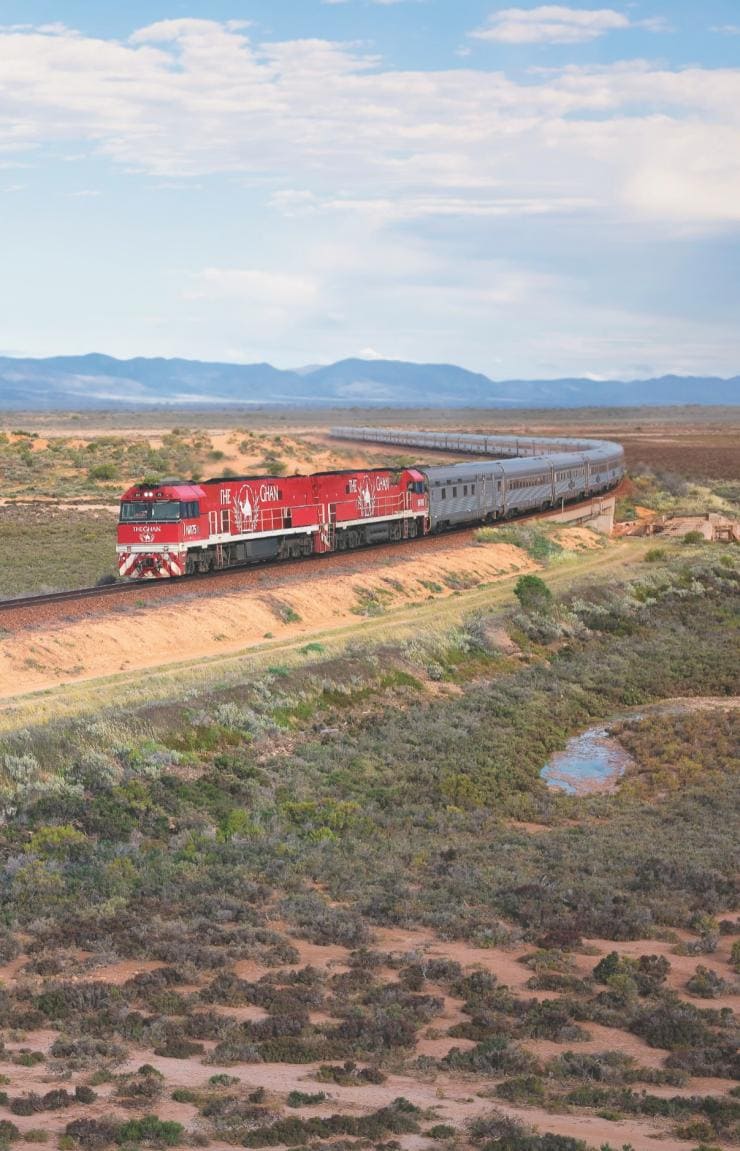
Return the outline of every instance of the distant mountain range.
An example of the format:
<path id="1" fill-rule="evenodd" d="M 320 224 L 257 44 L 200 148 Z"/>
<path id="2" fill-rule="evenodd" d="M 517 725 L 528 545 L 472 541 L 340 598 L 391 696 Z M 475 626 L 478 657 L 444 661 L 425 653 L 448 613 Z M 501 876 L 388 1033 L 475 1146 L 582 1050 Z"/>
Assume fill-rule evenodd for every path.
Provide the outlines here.
<path id="1" fill-rule="evenodd" d="M 327 366 L 312 366 L 292 371 L 279 370 L 266 363 L 245 365 L 177 359 L 145 358 L 122 360 L 99 354 L 36 359 L 0 357 L 0 409 L 92 409 L 138 407 L 154 405 L 213 405 L 501 407 L 508 408 L 612 406 L 687 404 L 735 404 L 740 402 L 740 375 L 732 378 L 667 376 L 646 380 L 598 381 L 582 378 L 497 381 L 457 366 L 382 360 L 347 359 Z"/>

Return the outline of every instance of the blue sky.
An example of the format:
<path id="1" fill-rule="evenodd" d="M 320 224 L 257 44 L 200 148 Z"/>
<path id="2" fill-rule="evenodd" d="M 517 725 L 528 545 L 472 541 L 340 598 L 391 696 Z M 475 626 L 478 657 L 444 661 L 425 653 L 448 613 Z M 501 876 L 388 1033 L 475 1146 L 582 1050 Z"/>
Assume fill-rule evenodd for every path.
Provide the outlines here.
<path id="1" fill-rule="evenodd" d="M 122 356 L 171 355 L 295 366 L 359 355 L 455 362 L 497 377 L 740 372 L 740 0 L 538 5 L 457 0 L 229 0 L 109 3 L 89 0 L 5 0 L 0 12 L 0 354 L 48 355 L 96 350 Z"/>

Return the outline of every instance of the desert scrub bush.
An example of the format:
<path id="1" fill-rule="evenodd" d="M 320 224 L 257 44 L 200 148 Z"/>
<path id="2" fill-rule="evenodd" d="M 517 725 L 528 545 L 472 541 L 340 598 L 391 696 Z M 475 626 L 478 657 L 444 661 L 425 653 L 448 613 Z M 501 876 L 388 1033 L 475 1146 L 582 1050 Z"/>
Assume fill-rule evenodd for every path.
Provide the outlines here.
<path id="1" fill-rule="evenodd" d="M 312 1093 L 308 1093 L 297 1090 L 293 1090 L 286 1096 L 286 1104 L 293 1108 L 298 1108 L 304 1106 L 310 1106 L 322 1103 L 327 1099 L 326 1093 L 322 1091 Z"/>
<path id="2" fill-rule="evenodd" d="M 339 801 L 328 798 L 320 801 L 312 800 L 295 801 L 291 800 L 280 805 L 280 812 L 284 819 L 303 836 L 318 842 L 335 839 L 355 832 L 363 820 L 362 809 L 358 803 L 350 801 Z"/>
<path id="3" fill-rule="evenodd" d="M 498 1097 L 512 1103 L 522 1103 L 542 1106 L 547 1098 L 547 1094 L 544 1081 L 538 1076 L 530 1075 L 528 1076 L 516 1076 L 508 1079 L 496 1086 L 495 1092 Z"/>
<path id="4" fill-rule="evenodd" d="M 0 763 L 0 818 L 10 819 L 39 800 L 52 797 L 57 802 L 68 796 L 83 797 L 82 789 L 69 782 L 60 775 L 43 769 L 33 754 L 18 755 L 4 754 Z"/>
<path id="5" fill-rule="evenodd" d="M 275 597 L 271 597 L 269 603 L 270 608 L 278 619 L 284 624 L 301 622 L 302 618 L 292 605 L 284 601 L 279 600 Z"/>
<path id="6" fill-rule="evenodd" d="M 479 543 L 506 543 L 520 548 L 538 562 L 545 563 L 561 556 L 564 550 L 552 533 L 552 529 L 541 526 L 514 525 L 510 526 L 479 528 L 474 534 L 475 541 Z"/>
<path id="7" fill-rule="evenodd" d="M 343 1086 L 355 1086 L 369 1084 L 378 1085 L 386 1081 L 387 1076 L 377 1067 L 373 1066 L 360 1067 L 353 1061 L 345 1061 L 342 1065 L 323 1064 L 316 1073 L 315 1078 L 321 1082 L 337 1084 Z"/>
<path id="8" fill-rule="evenodd" d="M 709 1134 L 722 1138 L 732 1136 L 740 1123 L 740 1101 L 728 1097 L 679 1095 L 670 1097 L 652 1095 L 643 1091 L 638 1093 L 629 1088 L 582 1085 L 568 1092 L 563 1098 L 573 1106 L 613 1110 L 618 1113 L 673 1119 L 678 1119 L 693 1115 L 702 1116 L 709 1127 Z"/>
<path id="9" fill-rule="evenodd" d="M 487 1151 L 545 1151 L 587 1151 L 587 1144 L 572 1137 L 562 1136 L 548 1132 L 538 1134 L 518 1120 L 497 1111 L 492 1111 L 486 1115 L 477 1117 L 468 1124 L 470 1139 L 474 1145 L 483 1147 Z M 601 1151 L 611 1151 L 606 1144 Z"/>
<path id="10" fill-rule="evenodd" d="M 242 1141 L 253 1129 L 265 1127 L 280 1119 L 280 1111 L 266 1105 L 264 1088 L 248 1094 L 246 1098 L 231 1094 L 210 1094 L 198 1103 L 201 1116 L 207 1121 L 209 1132 L 229 1142 L 244 1145 Z"/>
<path id="11" fill-rule="evenodd" d="M 694 786 L 700 781 L 706 785 L 724 775 L 733 774 L 736 769 L 736 750 L 740 736 L 740 716 L 732 709 L 707 712 L 696 711 L 664 716 L 656 715 L 616 724 L 615 733 L 619 741 L 638 766 L 628 771 L 621 787 L 631 795 L 651 798 L 659 792 L 674 791 L 679 788 Z"/>
<path id="12" fill-rule="evenodd" d="M 592 972 L 593 980 L 615 987 L 614 978 L 625 977 L 633 981 L 636 989 L 643 996 L 655 995 L 664 984 L 671 968 L 670 961 L 664 956 L 645 954 L 635 959 L 620 956 L 617 951 L 612 951 L 596 964 Z"/>
<path id="13" fill-rule="evenodd" d="M 349 949 L 354 949 L 369 942 L 371 938 L 369 929 L 366 924 L 355 911 L 342 907 L 331 906 L 315 892 L 309 892 L 304 894 L 292 896 L 282 902 L 280 908 L 282 914 L 297 930 L 298 934 L 316 944 L 338 944 Z"/>
<path id="14" fill-rule="evenodd" d="M 154 1147 L 176 1147 L 182 1140 L 185 1133 L 184 1127 L 178 1122 L 170 1120 L 160 1120 L 156 1115 L 148 1115 L 138 1119 L 128 1120 L 120 1125 L 116 1134 L 116 1142 L 120 1144 L 140 1143 Z"/>
<path id="15" fill-rule="evenodd" d="M 436 1140 L 444 1140 L 456 1138 L 457 1132 L 455 1128 L 447 1124 L 435 1124 L 424 1134 L 429 1138 Z"/>
<path id="16" fill-rule="evenodd" d="M 391 592 L 383 588 L 373 588 L 355 587 L 356 604 L 350 609 L 353 614 L 364 616 L 375 617 L 384 614 L 389 603 L 393 597 Z"/>
<path id="17" fill-rule="evenodd" d="M 630 1029 L 646 1041 L 649 1046 L 664 1048 L 670 1050 L 699 1048 L 714 1038 L 700 1012 L 690 1004 L 683 1002 L 676 995 L 668 994 L 664 998 L 641 1009 L 634 1016 L 630 1024 Z"/>
<path id="18" fill-rule="evenodd" d="M 547 1067 L 548 1074 L 560 1079 L 568 1079 L 572 1078 L 589 1082 L 618 1084 L 624 1082 L 635 1066 L 635 1059 L 618 1051 L 608 1051 L 592 1054 L 568 1051 L 551 1060 Z"/>
<path id="19" fill-rule="evenodd" d="M 528 612 L 545 612 L 549 610 L 553 602 L 553 595 L 546 583 L 539 576 L 528 574 L 518 578 L 514 588 L 514 593 L 522 608 Z"/>
<path id="20" fill-rule="evenodd" d="M 715 998 L 732 991 L 732 985 L 713 970 L 703 965 L 698 965 L 693 975 L 687 980 L 686 987 L 691 994 L 701 998 Z"/>
<path id="21" fill-rule="evenodd" d="M 181 1124 L 170 1120 L 160 1120 L 156 1115 L 147 1115 L 141 1118 L 121 1122 L 108 1118 L 95 1119 L 81 1118 L 68 1123 L 65 1129 L 65 1137 L 72 1141 L 72 1146 L 92 1151 L 115 1145 L 126 1146 L 137 1145 L 156 1148 L 179 1146 L 186 1131 Z"/>
<path id="22" fill-rule="evenodd" d="M 477 1044 L 472 1048 L 464 1051 L 458 1048 L 452 1048 L 444 1058 L 440 1060 L 440 1066 L 444 1069 L 470 1071 L 488 1075 L 505 1075 L 534 1072 L 538 1069 L 537 1060 L 526 1050 L 513 1043 L 505 1036 L 499 1034 Z"/>
<path id="23" fill-rule="evenodd" d="M 248 1133 L 243 1140 L 243 1145 L 249 1147 L 262 1147 L 279 1145 L 300 1146 L 318 1139 L 324 1140 L 337 1136 L 347 1136 L 364 1139 L 376 1140 L 388 1134 L 401 1134 L 419 1132 L 418 1117 L 420 1110 L 403 1098 L 398 1098 L 388 1106 L 360 1117 L 336 1114 L 327 1117 L 302 1119 L 291 1117 L 280 1120 L 267 1127 L 258 1128 Z"/>
<path id="24" fill-rule="evenodd" d="M 15 936 L 4 926 L 0 926 L 0 964 L 6 964 L 10 962 L 20 954 L 21 948 Z"/>
<path id="25" fill-rule="evenodd" d="M 561 1043 L 589 1039 L 588 1033 L 574 1021 L 574 1006 L 565 999 L 533 1001 L 518 1025 L 517 1032 L 522 1035 L 533 1038 L 545 1038 Z"/>
<path id="26" fill-rule="evenodd" d="M 117 1079 L 114 1092 L 115 1096 L 124 1102 L 138 1104 L 157 1099 L 162 1095 L 164 1088 L 164 1075 L 150 1064 L 143 1064 L 136 1072 L 120 1075 Z"/>
<path id="27" fill-rule="evenodd" d="M 740 1056 L 736 1045 L 731 1039 L 723 1040 L 713 1035 L 709 1041 L 697 1043 L 671 1052 L 665 1060 L 665 1067 L 671 1070 L 677 1070 L 692 1076 L 729 1078 L 728 1079 L 740 1080 Z"/>

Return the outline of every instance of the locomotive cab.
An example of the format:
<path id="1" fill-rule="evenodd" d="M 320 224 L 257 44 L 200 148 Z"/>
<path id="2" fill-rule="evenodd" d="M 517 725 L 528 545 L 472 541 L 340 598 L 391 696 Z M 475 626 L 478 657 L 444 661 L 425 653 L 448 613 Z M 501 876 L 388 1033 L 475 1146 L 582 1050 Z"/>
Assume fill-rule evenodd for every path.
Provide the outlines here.
<path id="1" fill-rule="evenodd" d="M 117 549 L 120 576 L 143 578 L 156 578 L 184 574 L 187 562 L 187 546 L 201 536 L 200 524 L 202 491 L 198 485 L 169 483 L 161 484 L 145 482 L 134 486 L 124 493 L 120 506 Z"/>

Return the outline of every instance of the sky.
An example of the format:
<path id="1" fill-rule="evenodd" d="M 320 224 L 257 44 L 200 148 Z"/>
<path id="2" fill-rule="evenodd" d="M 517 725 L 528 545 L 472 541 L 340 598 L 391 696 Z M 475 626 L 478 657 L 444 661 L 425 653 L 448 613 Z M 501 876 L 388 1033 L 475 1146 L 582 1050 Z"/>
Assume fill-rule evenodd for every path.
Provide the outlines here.
<path id="1" fill-rule="evenodd" d="M 573 376 L 628 378 L 667 374 L 740 374 L 740 0 L 637 0 L 633 3 L 510 4 L 479 0 L 27 0 L 0 0 L 0 355 L 45 356 L 96 351 L 122 357 L 171 356 L 295 367 L 357 356 L 454 363 L 499 378 Z"/>

